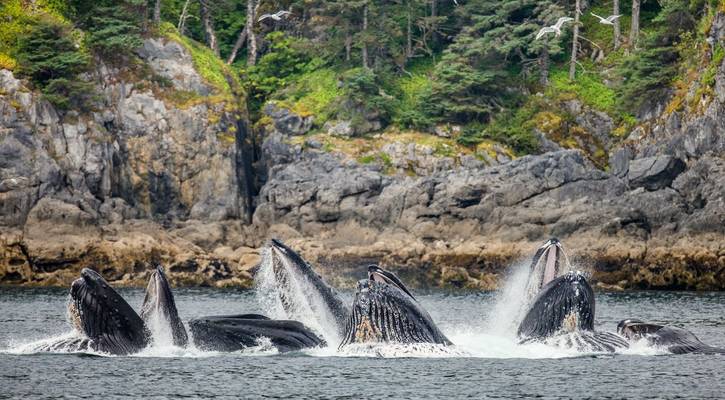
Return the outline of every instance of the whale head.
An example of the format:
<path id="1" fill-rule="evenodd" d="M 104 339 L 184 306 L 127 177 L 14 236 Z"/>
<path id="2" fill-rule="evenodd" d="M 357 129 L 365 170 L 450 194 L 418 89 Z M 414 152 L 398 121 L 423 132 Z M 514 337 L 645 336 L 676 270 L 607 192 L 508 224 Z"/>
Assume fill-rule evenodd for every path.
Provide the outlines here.
<path id="1" fill-rule="evenodd" d="M 128 354 L 138 352 L 148 344 L 148 334 L 143 321 L 123 298 L 96 272 L 85 267 L 81 272 L 80 278 L 75 280 L 71 286 L 69 310 L 74 326 L 91 340 L 91 349 L 112 354 Z"/>
<path id="2" fill-rule="evenodd" d="M 531 338 L 536 339 L 549 337 L 560 331 L 592 331 L 595 308 L 594 292 L 581 272 L 567 272 L 566 274 L 554 279 L 545 285 L 538 294 L 518 328 L 518 336 L 522 338 Z"/>
<path id="3" fill-rule="evenodd" d="M 321 309 L 315 309 L 318 314 L 324 313 L 330 317 L 323 317 L 329 320 L 336 326 L 337 334 L 341 335 L 350 312 L 336 291 L 323 280 L 313 269 L 311 265 L 298 254 L 280 240 L 272 239 L 268 244 L 263 252 L 262 264 L 271 268 L 274 281 L 270 290 L 274 291 L 279 298 L 288 319 L 303 320 L 310 316 L 300 315 L 298 302 L 311 301 L 312 297 L 320 299 Z M 323 318 L 322 314 L 317 316 Z"/>
<path id="4" fill-rule="evenodd" d="M 530 281 L 531 289 L 537 291 L 553 280 L 568 269 L 568 265 L 565 265 L 568 261 L 564 251 L 562 243 L 556 238 L 551 238 L 538 248 L 532 260 L 530 268 Z"/>
<path id="5" fill-rule="evenodd" d="M 146 290 L 142 306 L 140 315 L 147 327 L 151 327 L 155 323 L 159 323 L 163 324 L 163 328 L 170 330 L 174 346 L 185 347 L 188 341 L 188 336 L 181 320 L 179 317 L 173 294 L 168 281 L 165 275 L 163 267 L 157 265 L 150 277 Z"/>
<path id="6" fill-rule="evenodd" d="M 377 266 L 368 266 L 368 278 L 359 281 L 352 308 L 352 312 L 347 324 L 345 334 L 340 347 L 350 344 L 357 343 L 384 342 L 389 343 L 429 343 L 450 344 L 450 342 L 437 327 L 427 312 L 417 301 L 396 275 Z"/>

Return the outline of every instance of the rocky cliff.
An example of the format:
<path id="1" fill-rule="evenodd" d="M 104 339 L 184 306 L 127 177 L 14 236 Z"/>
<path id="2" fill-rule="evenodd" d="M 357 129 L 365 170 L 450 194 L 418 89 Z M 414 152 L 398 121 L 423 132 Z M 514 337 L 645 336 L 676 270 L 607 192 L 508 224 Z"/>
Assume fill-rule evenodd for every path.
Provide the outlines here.
<path id="1" fill-rule="evenodd" d="M 713 98 L 696 112 L 658 112 L 620 144 L 611 146 L 608 172 L 597 168 L 581 151 L 552 148 L 550 152 L 510 160 L 502 149 L 487 157 L 437 155 L 425 146 L 390 143 L 381 148 L 378 162 L 364 163 L 310 139 L 300 144 L 286 128 L 290 114 L 275 109 L 257 160 L 250 148 L 243 98 L 223 95 L 197 72 L 189 52 L 177 42 L 150 38 L 139 51 L 145 76 L 99 64 L 93 77 L 102 99 L 97 109 L 87 113 L 60 113 L 8 71 L 0 71 L 0 284 L 68 284 L 83 266 L 94 266 L 110 279 L 125 284 L 142 284 L 150 264 L 163 263 L 175 284 L 249 285 L 249 269 L 258 262 L 258 249 L 267 237 L 281 237 L 321 266 L 327 277 L 341 284 L 352 282 L 348 275 L 371 261 L 396 269 L 418 285 L 494 288 L 506 267 L 529 256 L 542 241 L 553 235 L 563 240 L 575 262 L 604 287 L 688 289 L 725 289 L 725 66 L 719 66 Z M 254 181 L 265 182 L 257 194 Z"/>
<path id="2" fill-rule="evenodd" d="M 138 53 L 143 65 L 120 69 L 99 62 L 88 80 L 95 83 L 99 99 L 95 109 L 89 113 L 60 112 L 7 70 L 0 71 L 0 226 L 0 281 L 7 283 L 67 284 L 82 266 L 95 265 L 110 278 L 132 280 L 146 269 L 146 264 L 157 262 L 171 265 L 170 269 L 192 284 L 226 279 L 235 283 L 241 282 L 229 266 L 237 263 L 240 258 L 211 257 L 191 240 L 195 226 L 213 222 L 235 220 L 232 224 L 219 223 L 220 229 L 238 230 L 251 211 L 246 172 L 250 161 L 244 151 L 246 128 L 246 106 L 243 99 L 206 82 L 196 70 L 190 53 L 179 43 L 164 39 L 148 39 Z"/>

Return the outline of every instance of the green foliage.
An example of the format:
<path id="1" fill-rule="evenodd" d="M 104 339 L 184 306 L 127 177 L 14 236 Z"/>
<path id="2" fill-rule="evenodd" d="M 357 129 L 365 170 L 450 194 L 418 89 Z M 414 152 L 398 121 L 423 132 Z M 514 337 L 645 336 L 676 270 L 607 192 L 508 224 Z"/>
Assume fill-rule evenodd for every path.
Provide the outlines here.
<path id="1" fill-rule="evenodd" d="M 393 111 L 393 122 L 400 127 L 405 128 L 410 128 L 425 129 L 430 127 L 434 122 L 429 114 L 430 108 L 427 101 L 432 95 L 432 84 L 430 76 L 432 72 L 432 65 L 430 62 L 421 64 L 409 70 L 410 75 L 405 76 L 398 80 L 397 86 L 398 98 L 399 99 Z"/>
<path id="2" fill-rule="evenodd" d="M 435 68 L 434 80 L 429 101 L 432 106 L 432 114 L 439 118 L 463 123 L 486 122 L 510 100 L 513 83 L 508 71 L 515 71 L 519 65 L 529 57 L 536 57 L 547 51 L 549 55 L 561 54 L 560 38 L 554 37 L 535 41 L 535 36 L 542 25 L 555 22 L 562 13 L 562 8 L 552 1 L 516 0 L 472 0 L 462 7 L 460 13 L 467 16 L 462 18 L 466 25 L 445 52 L 442 59 Z"/>
<path id="3" fill-rule="evenodd" d="M 218 94 L 225 95 L 232 95 L 232 86 L 241 86 L 238 76 L 206 46 L 188 37 L 179 34 L 175 26 L 167 22 L 163 22 L 159 29 L 164 36 L 181 44 L 191 55 L 196 70 L 206 82 L 217 90 Z"/>
<path id="4" fill-rule="evenodd" d="M 718 69 L 722 63 L 725 58 L 725 49 L 718 43 L 714 48 L 712 59 L 706 69 L 703 73 L 702 78 L 702 82 L 705 86 L 713 87 L 715 83 L 715 78 Z"/>
<path id="5" fill-rule="evenodd" d="M 345 72 L 342 77 L 343 81 L 342 86 L 342 91 L 346 104 L 341 112 L 342 117 L 351 118 L 355 124 L 358 118 L 362 119 L 374 117 L 384 122 L 389 122 L 391 112 L 394 106 L 395 99 L 384 92 L 380 76 L 372 70 L 363 68 L 355 68 Z"/>
<path id="6" fill-rule="evenodd" d="M 338 84 L 338 73 L 330 68 L 322 67 L 312 68 L 296 77 L 296 82 L 292 83 L 288 88 L 275 94 L 275 98 L 285 101 L 290 104 L 290 108 L 296 113 L 303 116 L 314 115 L 316 126 L 322 126 L 330 118 L 336 105 L 335 100 L 342 94 Z M 313 61 L 311 65 L 317 65 L 317 62 Z"/>
<path id="7" fill-rule="evenodd" d="M 107 60 L 119 62 L 125 58 L 132 55 L 132 50 L 142 45 L 141 33 L 145 23 L 144 12 L 146 5 L 146 0 L 68 0 L 70 12 L 78 26 L 86 32 L 85 41 L 89 48 Z"/>
<path id="8" fill-rule="evenodd" d="M 472 146 L 488 140 L 492 140 L 506 144 L 520 154 L 527 154 L 535 151 L 538 146 L 538 141 L 533 132 L 535 115 L 539 112 L 540 106 L 538 101 L 530 101 L 520 107 L 506 111 L 497 115 L 490 123 L 486 125 L 479 123 L 475 123 L 467 125 L 457 140 L 461 144 L 468 146 Z"/>
<path id="9" fill-rule="evenodd" d="M 27 35 L 38 21 L 40 19 L 52 20 L 61 24 L 68 24 L 62 14 L 67 10 L 66 2 L 61 0 L 36 0 L 32 7 L 26 2 L 19 0 L 4 0 L 0 2 L 0 19 L 0 68 L 14 70 L 17 66 L 17 61 L 15 56 L 18 51 L 19 42 L 19 38 Z"/>
<path id="10" fill-rule="evenodd" d="M 661 10 L 657 16 L 652 22 L 654 26 L 650 32 L 646 34 L 641 42 L 643 48 L 624 61 L 619 72 L 625 79 L 618 92 L 623 110 L 639 109 L 648 99 L 655 98 L 668 88 L 678 72 L 678 63 L 681 59 L 675 45 L 683 32 L 694 29 L 696 20 L 692 13 L 697 11 L 690 8 L 690 0 L 669 0 L 664 2 Z"/>
<path id="11" fill-rule="evenodd" d="M 94 87 L 92 83 L 81 81 L 76 79 L 60 78 L 56 78 L 48 81 L 46 85 L 42 88 L 42 92 L 47 100 L 55 105 L 58 109 L 67 110 L 73 108 L 82 111 L 89 111 L 94 101 L 97 101 L 97 96 L 94 92 Z"/>
<path id="12" fill-rule="evenodd" d="M 261 101 L 269 96 L 273 92 L 284 87 L 298 74 L 302 73 L 308 65 L 310 60 L 308 56 L 295 48 L 293 39 L 281 32 L 274 32 L 266 36 L 270 43 L 268 52 L 261 57 L 257 64 L 249 69 L 250 84 L 254 98 Z"/>
<path id="13" fill-rule="evenodd" d="M 117 59 L 125 55 L 131 54 L 132 50 L 141 46 L 142 42 L 138 18 L 133 15 L 122 3 L 121 5 L 107 6 L 94 9 L 93 14 L 89 17 L 87 26 L 88 34 L 87 40 L 89 47 L 105 57 L 107 59 Z"/>
<path id="14" fill-rule="evenodd" d="M 60 108 L 66 109 L 72 106 L 86 108 L 92 99 L 92 92 L 91 85 L 78 79 L 78 74 L 88 69 L 89 56 L 81 51 L 71 37 L 70 28 L 66 25 L 49 18 L 41 18 L 33 25 L 29 31 L 20 37 L 17 52 L 17 58 L 21 75 L 26 76 L 42 90 L 48 100 Z"/>
<path id="15" fill-rule="evenodd" d="M 614 113 L 617 101 L 617 97 L 614 90 L 603 83 L 600 76 L 595 73 L 578 73 L 574 81 L 568 80 L 568 70 L 565 68 L 559 68 L 551 71 L 550 78 L 550 86 L 547 95 L 550 96 L 572 95 L 584 103 L 596 109 L 609 113 Z"/>

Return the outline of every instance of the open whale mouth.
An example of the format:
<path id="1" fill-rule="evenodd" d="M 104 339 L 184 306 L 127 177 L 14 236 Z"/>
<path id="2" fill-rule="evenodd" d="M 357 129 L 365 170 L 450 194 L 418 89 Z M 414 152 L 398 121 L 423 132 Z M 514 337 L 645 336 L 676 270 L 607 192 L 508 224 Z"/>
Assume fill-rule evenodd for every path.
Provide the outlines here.
<path id="1" fill-rule="evenodd" d="M 569 272 L 552 280 L 543 287 L 536 298 L 519 326 L 518 337 L 537 338 L 544 338 L 562 330 L 569 331 L 576 331 L 581 330 L 592 331 L 595 306 L 593 290 L 582 273 L 578 272 Z"/>
<path id="2" fill-rule="evenodd" d="M 113 354 L 129 354 L 139 351 L 148 344 L 147 333 L 143 321 L 130 306 L 97 272 L 84 268 L 81 272 L 81 277 L 73 282 L 71 286 L 71 302 L 69 309 L 75 327 L 91 340 L 90 346 L 95 350 Z"/>
<path id="3" fill-rule="evenodd" d="M 628 319 L 620 322 L 617 327 L 617 333 L 631 340 L 638 340 L 650 335 L 657 333 L 664 326 L 656 324 L 648 323 L 641 320 L 635 319 Z"/>
<path id="4" fill-rule="evenodd" d="M 382 283 L 394 286 L 401 290 L 409 296 L 414 300 L 416 299 L 412 294 L 397 276 L 391 272 L 384 270 L 376 265 L 368 265 L 368 279 L 371 281 Z"/>
<path id="5" fill-rule="evenodd" d="M 368 270 L 368 278 L 359 281 L 352 307 L 352 312 L 348 321 L 340 348 L 352 343 L 430 343 L 447 345 L 451 343 L 437 327 L 427 312 L 415 299 L 410 292 L 395 274 L 384 270 L 375 265 L 369 265 Z"/>
<path id="6" fill-rule="evenodd" d="M 545 286 L 563 273 L 570 269 L 568 259 L 564 251 L 562 243 L 556 238 L 551 238 L 538 248 L 531 263 L 530 272 L 531 276 L 537 280 L 536 285 L 536 289 L 540 289 Z"/>
<path id="7" fill-rule="evenodd" d="M 163 267 L 157 265 L 150 278 L 142 305 L 140 315 L 146 326 L 156 336 L 170 336 L 171 341 L 175 346 L 184 347 L 188 342 L 188 336 L 179 316 L 172 291 L 163 269 Z"/>

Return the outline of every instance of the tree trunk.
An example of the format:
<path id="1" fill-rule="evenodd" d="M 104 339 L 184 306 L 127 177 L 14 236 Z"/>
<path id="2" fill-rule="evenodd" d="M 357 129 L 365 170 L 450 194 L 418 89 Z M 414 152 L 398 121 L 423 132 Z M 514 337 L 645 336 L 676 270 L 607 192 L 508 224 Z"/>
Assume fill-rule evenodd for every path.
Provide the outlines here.
<path id="1" fill-rule="evenodd" d="M 211 48 L 215 55 L 219 56 L 219 49 L 217 40 L 213 25 L 212 17 L 207 2 L 210 0 L 199 0 L 200 6 L 200 11 L 202 23 L 206 38 L 208 46 Z"/>
<path id="2" fill-rule="evenodd" d="M 227 60 L 226 64 L 231 65 L 235 60 L 238 52 L 241 48 L 246 40 L 247 34 L 247 30 L 245 26 L 241 31 L 235 43 Z"/>
<path id="3" fill-rule="evenodd" d="M 154 24 L 158 26 L 160 23 L 161 4 L 161 0 L 156 0 L 155 3 L 153 17 Z"/>
<path id="4" fill-rule="evenodd" d="M 367 1 L 363 7 L 363 24 L 362 29 L 363 33 L 362 54 L 362 60 L 363 68 L 369 69 L 367 42 L 368 17 L 369 10 Z"/>
<path id="5" fill-rule="evenodd" d="M 640 0 L 633 0 L 632 5 L 631 30 L 630 29 L 629 45 L 632 50 L 637 49 L 637 43 L 639 34 L 640 4 Z"/>
<path id="6" fill-rule="evenodd" d="M 346 31 L 345 44 L 345 58 L 346 62 L 350 62 L 351 58 L 352 38 L 349 30 Z"/>
<path id="7" fill-rule="evenodd" d="M 247 0 L 247 16 L 245 26 L 247 33 L 248 49 L 247 65 L 252 66 L 256 65 L 257 53 L 257 47 L 256 36 L 254 32 L 254 25 L 256 17 L 256 8 L 254 0 Z"/>
<path id="8" fill-rule="evenodd" d="M 432 33 L 431 37 L 433 45 L 436 46 L 438 43 L 437 21 L 436 19 L 438 15 L 437 9 L 438 1 L 438 0 L 431 0 L 431 9 L 432 25 L 431 27 Z"/>
<path id="9" fill-rule="evenodd" d="M 569 79 L 574 80 L 575 78 L 578 48 L 580 12 L 581 0 L 576 0 L 575 7 L 575 17 L 573 31 L 572 48 L 570 64 L 569 71 Z"/>
<path id="10" fill-rule="evenodd" d="M 542 86 L 548 86 L 549 80 L 548 82 L 549 68 L 549 61 L 548 40 L 546 40 L 540 52 L 538 61 L 540 72 L 540 77 L 539 81 Z"/>
<path id="11" fill-rule="evenodd" d="M 188 17 L 187 13 L 190 0 L 186 0 L 182 9 L 182 10 L 177 27 L 178 30 L 181 35 L 184 35 L 185 28 L 185 24 L 186 20 Z"/>
<path id="12" fill-rule="evenodd" d="M 614 50 L 616 50 L 620 47 L 621 43 L 621 38 L 620 19 L 618 18 L 614 20 L 613 32 L 614 30 Z M 613 0 L 613 15 L 619 15 L 620 9 L 619 0 Z"/>
<path id="13" fill-rule="evenodd" d="M 412 16 L 411 1 L 413 0 L 408 0 L 407 21 L 406 45 L 406 61 L 412 57 Z"/>

